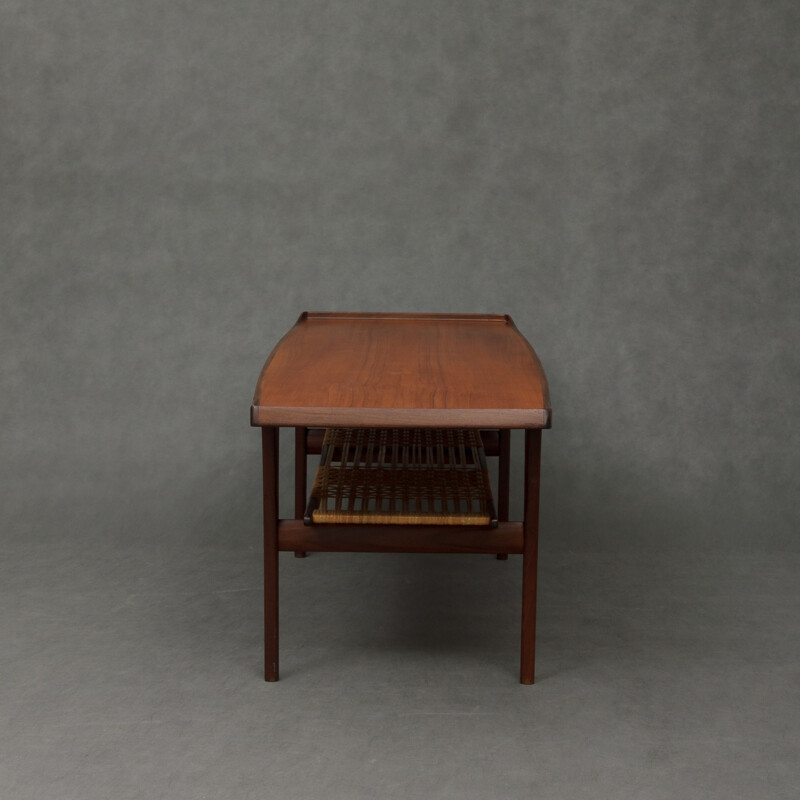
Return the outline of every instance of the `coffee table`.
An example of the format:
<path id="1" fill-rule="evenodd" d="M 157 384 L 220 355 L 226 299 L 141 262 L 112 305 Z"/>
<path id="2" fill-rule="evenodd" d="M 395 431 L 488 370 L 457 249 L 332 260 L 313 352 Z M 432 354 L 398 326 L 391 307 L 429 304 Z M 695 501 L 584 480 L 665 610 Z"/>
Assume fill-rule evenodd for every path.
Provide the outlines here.
<path id="1" fill-rule="evenodd" d="M 278 552 L 365 552 L 521 554 L 523 563 L 520 683 L 534 683 L 541 430 L 552 425 L 547 379 L 536 353 L 507 315 L 352 313 L 304 312 L 270 354 L 259 377 L 251 410 L 251 425 L 262 430 L 264 538 L 265 680 L 278 681 Z M 384 428 L 480 428 L 488 455 L 499 455 L 498 525 L 495 529 L 457 525 L 304 524 L 307 455 L 318 452 L 325 427 Z M 278 427 L 295 427 L 295 519 L 278 519 Z M 525 429 L 524 519 L 508 521 L 509 446 L 511 429 Z"/>

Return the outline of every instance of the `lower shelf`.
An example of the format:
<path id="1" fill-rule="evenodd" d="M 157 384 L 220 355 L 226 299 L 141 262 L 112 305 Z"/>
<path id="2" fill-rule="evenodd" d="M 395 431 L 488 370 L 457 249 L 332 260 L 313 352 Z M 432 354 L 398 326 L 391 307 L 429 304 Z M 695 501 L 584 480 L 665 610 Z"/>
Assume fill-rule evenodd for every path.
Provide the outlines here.
<path id="1" fill-rule="evenodd" d="M 497 527 L 497 520 L 480 432 L 472 429 L 328 428 L 325 433 L 320 460 L 305 517 L 307 524 L 359 524 L 487 526 Z"/>

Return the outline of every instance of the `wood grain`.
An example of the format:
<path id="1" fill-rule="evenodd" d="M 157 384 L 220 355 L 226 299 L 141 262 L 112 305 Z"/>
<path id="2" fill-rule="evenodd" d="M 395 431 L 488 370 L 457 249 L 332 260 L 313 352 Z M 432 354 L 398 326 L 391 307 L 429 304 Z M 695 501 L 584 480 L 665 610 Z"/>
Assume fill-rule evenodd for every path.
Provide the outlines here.
<path id="1" fill-rule="evenodd" d="M 507 316 L 491 315 L 415 314 L 305 313 L 272 351 L 260 374 L 251 411 L 251 425 L 262 427 L 264 545 L 265 679 L 278 680 L 278 551 L 469 553 L 523 554 L 522 620 L 520 682 L 528 684 L 534 681 L 541 429 L 551 426 L 551 408 L 546 377 L 535 351 Z M 305 430 L 310 427 L 461 427 L 490 429 L 491 451 L 500 455 L 499 473 L 500 523 L 496 530 L 470 526 L 304 525 L 301 519 L 278 521 L 278 426 L 295 427 L 295 513 L 305 495 L 305 462 L 307 454 L 318 452 L 317 433 Z M 511 428 L 525 428 L 525 481 L 524 522 L 508 522 L 509 450 Z"/>
<path id="2" fill-rule="evenodd" d="M 550 426 L 550 401 L 546 377 L 535 352 L 507 315 L 476 315 L 323 314 L 305 312 L 274 349 L 260 373 L 251 410 L 251 424 L 292 426 L 431 427 L 541 428 Z"/>

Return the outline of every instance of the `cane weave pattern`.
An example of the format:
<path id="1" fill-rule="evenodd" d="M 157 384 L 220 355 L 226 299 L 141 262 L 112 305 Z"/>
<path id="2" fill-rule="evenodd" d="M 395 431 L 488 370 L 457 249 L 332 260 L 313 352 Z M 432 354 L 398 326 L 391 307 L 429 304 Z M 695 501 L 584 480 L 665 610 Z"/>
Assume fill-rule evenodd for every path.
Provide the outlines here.
<path id="1" fill-rule="evenodd" d="M 471 429 L 420 429 L 328 428 L 325 434 L 320 461 L 306 514 L 306 523 L 379 524 L 496 525 L 497 521 L 480 433 Z"/>

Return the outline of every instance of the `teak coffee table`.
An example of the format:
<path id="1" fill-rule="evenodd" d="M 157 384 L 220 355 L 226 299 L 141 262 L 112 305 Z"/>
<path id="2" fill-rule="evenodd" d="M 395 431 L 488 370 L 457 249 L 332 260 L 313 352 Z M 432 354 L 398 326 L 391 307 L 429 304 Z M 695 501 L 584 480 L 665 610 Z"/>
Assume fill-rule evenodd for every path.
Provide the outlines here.
<path id="1" fill-rule="evenodd" d="M 541 429 L 551 427 L 551 412 L 547 381 L 538 356 L 507 315 L 327 313 L 305 312 L 272 351 L 259 376 L 251 412 L 251 425 L 262 428 L 265 610 L 265 680 L 278 681 L 278 551 L 309 552 L 457 553 L 516 554 L 523 555 L 521 684 L 533 684 L 534 675 Z M 321 452 L 325 428 L 478 429 L 486 455 L 499 457 L 496 527 L 455 524 L 307 524 L 305 517 L 307 455 Z M 278 427 L 295 427 L 295 519 L 278 519 Z M 525 429 L 524 521 L 508 521 L 510 429 Z"/>

